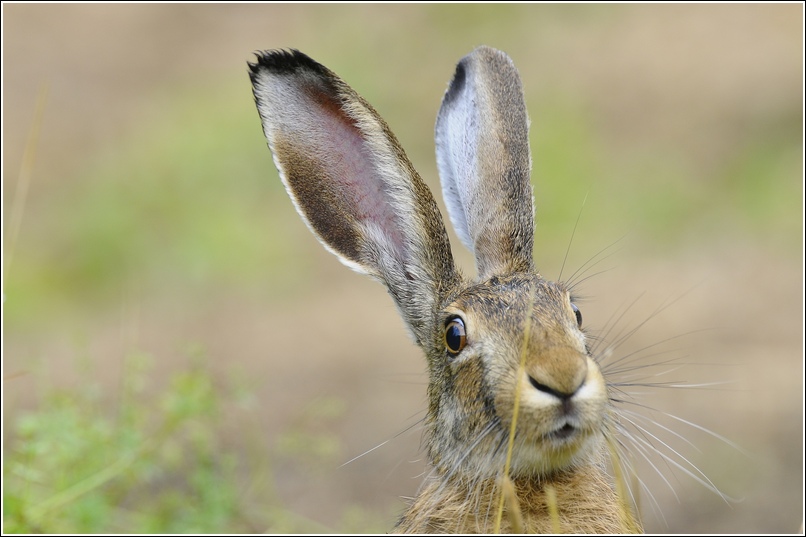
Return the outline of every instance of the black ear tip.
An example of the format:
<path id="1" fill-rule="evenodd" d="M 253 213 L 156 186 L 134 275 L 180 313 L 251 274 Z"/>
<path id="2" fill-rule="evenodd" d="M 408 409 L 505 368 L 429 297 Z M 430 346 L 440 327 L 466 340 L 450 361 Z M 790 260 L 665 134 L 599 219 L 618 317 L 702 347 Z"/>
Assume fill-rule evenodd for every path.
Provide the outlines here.
<path id="1" fill-rule="evenodd" d="M 466 73 L 465 60 L 462 60 L 457 64 L 454 76 L 444 97 L 444 103 L 451 103 L 463 90 L 466 80 Z"/>
<path id="2" fill-rule="evenodd" d="M 274 74 L 291 74 L 297 72 L 302 69 L 308 69 L 320 72 L 326 69 L 305 54 L 295 49 L 278 49 L 274 50 L 255 51 L 257 62 L 248 62 L 251 77 L 253 77 L 263 70 L 266 70 Z"/>

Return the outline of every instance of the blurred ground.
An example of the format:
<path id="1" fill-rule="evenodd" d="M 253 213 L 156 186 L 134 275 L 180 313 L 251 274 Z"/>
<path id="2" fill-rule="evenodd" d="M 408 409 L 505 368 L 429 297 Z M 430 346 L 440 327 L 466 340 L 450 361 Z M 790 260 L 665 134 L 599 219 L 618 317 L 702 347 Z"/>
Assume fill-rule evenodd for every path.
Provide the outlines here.
<path id="1" fill-rule="evenodd" d="M 279 186 L 253 105 L 245 64 L 255 49 L 297 47 L 339 73 L 383 113 L 427 182 L 438 192 L 431 131 L 439 101 L 457 60 L 481 42 L 509 52 L 522 74 L 530 111 L 538 223 L 536 257 L 544 276 L 557 276 L 581 202 L 588 195 L 564 276 L 625 235 L 613 255 L 589 272 L 611 269 L 585 282 L 584 319 L 594 331 L 640 296 L 619 325 L 636 326 L 667 300 L 678 300 L 645 325 L 621 352 L 661 342 L 690 365 L 665 379 L 693 384 L 730 380 L 731 384 L 703 389 L 653 389 L 646 402 L 722 434 L 740 446 L 746 454 L 678 421 L 668 424 L 696 445 L 682 447 L 695 465 L 738 503 L 729 504 L 659 459 L 654 460 L 670 485 L 645 464 L 641 472 L 663 515 L 655 515 L 646 494 L 641 498 L 648 531 L 731 533 L 794 532 L 803 521 L 803 85 L 803 9 L 801 5 L 593 6 L 50 5 L 4 4 L 3 9 L 4 449 L 14 445 L 10 425 L 53 385 L 80 389 L 92 380 L 113 388 L 121 382 L 124 355 L 136 348 L 153 355 L 155 390 L 168 373 L 187 366 L 187 348 L 201 348 L 221 379 L 237 375 L 255 393 L 251 410 L 233 410 L 221 433 L 229 446 L 247 455 L 257 442 L 278 453 L 269 470 L 280 505 L 329 529 L 387 530 L 402 506 L 398 498 L 415 493 L 423 467 L 418 427 L 398 435 L 423 416 L 425 397 L 424 367 L 382 287 L 347 270 L 313 241 Z M 20 231 L 13 250 L 9 228 L 21 162 L 41 87 L 47 87 L 46 105 Z M 289 430 L 310 436 L 331 448 L 296 455 Z M 349 464 L 340 464 L 388 440 L 388 444 Z M 464 251 L 458 260 L 472 270 Z"/>

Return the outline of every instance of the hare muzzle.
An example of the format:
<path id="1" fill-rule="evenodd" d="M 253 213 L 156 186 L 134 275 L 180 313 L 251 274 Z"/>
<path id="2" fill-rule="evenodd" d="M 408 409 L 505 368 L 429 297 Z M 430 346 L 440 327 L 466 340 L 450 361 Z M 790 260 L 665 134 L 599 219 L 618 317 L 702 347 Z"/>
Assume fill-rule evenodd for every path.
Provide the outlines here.
<path id="1" fill-rule="evenodd" d="M 587 366 L 586 357 L 574 349 L 566 347 L 562 347 L 548 352 L 548 359 L 530 368 L 527 372 L 531 385 L 537 390 L 553 396 L 562 401 L 568 401 L 579 389 L 587 377 Z"/>

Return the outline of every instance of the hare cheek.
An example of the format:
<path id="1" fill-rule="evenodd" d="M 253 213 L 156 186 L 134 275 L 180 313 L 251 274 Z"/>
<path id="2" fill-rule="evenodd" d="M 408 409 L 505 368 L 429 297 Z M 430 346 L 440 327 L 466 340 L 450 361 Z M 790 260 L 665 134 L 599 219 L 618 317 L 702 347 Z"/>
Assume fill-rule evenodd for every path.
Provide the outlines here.
<path id="1" fill-rule="evenodd" d="M 597 414 L 590 418 L 600 424 L 604 413 L 608 397 L 607 394 L 606 382 L 599 369 L 598 364 L 590 358 L 588 358 L 588 373 L 585 382 L 574 398 L 578 400 L 579 405 Z"/>
<path id="2" fill-rule="evenodd" d="M 586 406 L 601 405 L 603 409 L 606 398 L 606 392 L 604 383 L 600 376 L 597 375 L 592 378 L 590 376 L 573 397 L 572 402 L 578 406 Z"/>

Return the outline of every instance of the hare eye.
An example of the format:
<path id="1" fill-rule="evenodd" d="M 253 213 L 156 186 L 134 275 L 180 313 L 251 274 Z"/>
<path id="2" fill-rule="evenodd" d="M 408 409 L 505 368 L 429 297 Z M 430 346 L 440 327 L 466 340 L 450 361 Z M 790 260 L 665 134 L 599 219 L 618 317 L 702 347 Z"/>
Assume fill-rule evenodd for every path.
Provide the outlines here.
<path id="1" fill-rule="evenodd" d="M 445 343 L 448 353 L 455 356 L 460 353 L 466 344 L 466 335 L 464 323 L 460 317 L 452 317 L 446 325 L 445 334 Z"/>
<path id="2" fill-rule="evenodd" d="M 580 310 L 579 309 L 575 304 L 571 303 L 572 310 L 574 311 L 576 318 L 578 326 L 581 328 L 582 324 L 582 315 Z"/>

